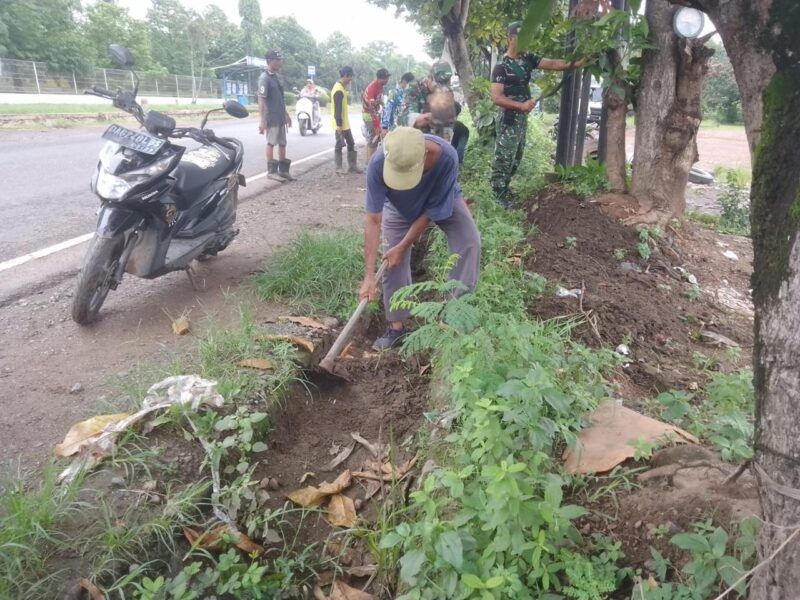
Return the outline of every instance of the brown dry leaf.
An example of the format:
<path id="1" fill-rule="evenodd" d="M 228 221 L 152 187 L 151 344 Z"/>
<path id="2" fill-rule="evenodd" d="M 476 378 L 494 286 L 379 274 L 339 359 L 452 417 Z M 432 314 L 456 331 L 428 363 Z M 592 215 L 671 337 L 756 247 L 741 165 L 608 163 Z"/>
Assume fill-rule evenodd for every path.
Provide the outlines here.
<path id="1" fill-rule="evenodd" d="M 325 493 L 313 486 L 307 486 L 307 487 L 291 492 L 285 496 L 296 504 L 305 508 L 320 506 L 330 494 Z"/>
<path id="2" fill-rule="evenodd" d="M 342 351 L 339 356 L 341 358 L 353 358 L 353 354 L 354 346 L 353 348 L 353 343 L 351 340 L 345 347 Z"/>
<path id="3" fill-rule="evenodd" d="M 696 437 L 677 427 L 664 423 L 612 402 L 607 402 L 586 416 L 592 425 L 582 430 L 578 437 L 578 446 L 575 450 L 567 449 L 563 455 L 566 470 L 573 474 L 582 474 L 608 471 L 617 465 L 634 456 L 636 451 L 632 445 L 641 438 L 650 443 L 667 440 L 670 436 L 678 442 L 700 443 Z"/>
<path id="4" fill-rule="evenodd" d="M 274 369 L 274 365 L 270 360 L 263 358 L 252 358 L 248 359 L 242 360 L 237 363 L 238 366 L 248 368 L 252 368 L 260 370 L 270 370 Z"/>
<path id="5" fill-rule="evenodd" d="M 241 550 L 249 554 L 255 554 L 260 555 L 264 553 L 264 548 L 255 542 L 245 534 L 231 529 L 226 525 L 222 525 L 211 530 L 202 533 L 190 527 L 183 527 L 183 534 L 192 546 L 215 552 L 223 552 L 225 549 L 225 544 L 223 538 L 223 534 L 228 533 L 233 544 Z"/>
<path id="6" fill-rule="evenodd" d="M 313 595 L 315 600 L 328 600 L 328 596 L 324 593 L 318 583 L 314 588 L 313 591 Z"/>
<path id="7" fill-rule="evenodd" d="M 329 328 L 318 320 L 309 317 L 295 316 L 280 316 L 277 321 L 289 322 L 314 329 L 327 330 Z"/>
<path id="8" fill-rule="evenodd" d="M 337 494 L 331 497 L 328 507 L 327 519 L 332 525 L 347 528 L 354 527 L 357 522 L 357 517 L 354 503 L 352 499 L 341 494 Z"/>
<path id="9" fill-rule="evenodd" d="M 315 347 L 312 341 L 299 336 L 289 335 L 268 335 L 265 339 L 279 341 L 286 341 L 291 343 L 296 346 L 309 352 L 309 353 L 313 353 Z"/>
<path id="10" fill-rule="evenodd" d="M 377 571 L 377 565 L 366 565 L 350 567 L 343 570 L 348 575 L 355 578 L 368 577 L 374 575 Z"/>
<path id="11" fill-rule="evenodd" d="M 338 494 L 352 485 L 352 474 L 350 470 L 345 470 L 331 483 L 324 482 L 318 486 L 319 491 L 327 495 L 331 495 Z"/>
<path id="12" fill-rule="evenodd" d="M 119 413 L 117 414 L 96 416 L 81 422 L 77 423 L 71 427 L 62 443 L 55 446 L 55 455 L 62 457 L 69 456 L 76 453 L 96 440 L 103 432 L 108 425 L 122 420 L 130 415 L 130 413 Z"/>
<path id="13" fill-rule="evenodd" d="M 357 589 L 353 588 L 342 582 L 337 580 L 333 584 L 330 597 L 330 600 L 376 600 L 375 596 Z"/>
<path id="14" fill-rule="evenodd" d="M 222 526 L 206 532 L 201 532 L 189 527 L 183 527 L 183 534 L 192 546 L 215 552 L 221 552 L 225 549 L 221 537 L 221 533 L 227 526 Z"/>
<path id="15" fill-rule="evenodd" d="M 300 484 L 302 484 L 308 479 L 312 477 L 316 477 L 316 474 L 313 472 L 305 472 L 302 476 L 299 481 Z"/>
<path id="16" fill-rule="evenodd" d="M 376 458 L 378 458 L 380 453 L 380 444 L 373 444 L 361 436 L 358 432 L 353 432 L 355 433 L 351 433 L 351 437 L 370 451 L 372 455 Z"/>
<path id="17" fill-rule="evenodd" d="M 80 587 L 86 590 L 92 600 L 106 600 L 106 597 L 97 586 L 95 586 L 92 582 L 85 578 L 81 578 L 79 582 Z"/>
<path id="18" fill-rule="evenodd" d="M 508 262 L 513 266 L 519 266 L 521 263 L 521 255 L 512 255 L 507 258 L 507 262 Z"/>
<path id="19" fill-rule="evenodd" d="M 418 454 L 415 454 L 413 457 L 398 467 L 397 466 L 397 470 L 401 476 L 404 475 L 414 467 L 418 459 Z"/>
<path id="20" fill-rule="evenodd" d="M 322 467 L 322 471 L 332 471 L 348 458 L 352 453 L 355 447 L 355 440 L 351 444 L 339 452 L 329 463 Z"/>
<path id="21" fill-rule="evenodd" d="M 184 316 L 174 320 L 172 323 L 172 329 L 175 334 L 180 336 L 185 335 L 190 332 L 190 323 L 188 318 Z"/>

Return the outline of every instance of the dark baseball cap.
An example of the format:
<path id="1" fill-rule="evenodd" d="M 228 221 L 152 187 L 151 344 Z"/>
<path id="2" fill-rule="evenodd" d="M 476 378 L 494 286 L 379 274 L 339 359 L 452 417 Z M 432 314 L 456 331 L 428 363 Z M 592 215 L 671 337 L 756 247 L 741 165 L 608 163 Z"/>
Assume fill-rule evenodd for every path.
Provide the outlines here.
<path id="1" fill-rule="evenodd" d="M 508 24 L 507 29 L 507 35 L 512 36 L 518 35 L 520 29 L 521 29 L 522 25 L 522 21 L 515 21 Z"/>
<path id="2" fill-rule="evenodd" d="M 352 67 L 348 66 L 344 66 L 339 69 L 340 78 L 341 77 L 350 76 L 354 76 L 354 71 Z"/>
<path id="3" fill-rule="evenodd" d="M 266 61 L 273 60 L 282 60 L 283 56 L 281 52 L 277 50 L 270 50 L 266 52 L 265 57 Z"/>

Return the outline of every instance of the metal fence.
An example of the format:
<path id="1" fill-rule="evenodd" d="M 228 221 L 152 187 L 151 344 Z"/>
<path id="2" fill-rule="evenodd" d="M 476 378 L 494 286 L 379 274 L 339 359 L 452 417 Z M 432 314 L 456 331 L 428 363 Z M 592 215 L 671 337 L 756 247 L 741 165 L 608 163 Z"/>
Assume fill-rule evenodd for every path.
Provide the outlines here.
<path id="1" fill-rule="evenodd" d="M 113 90 L 119 87 L 132 89 L 134 80 L 132 72 L 124 70 L 95 68 L 84 72 L 57 69 L 47 63 L 9 59 L 0 59 L 0 93 L 76 94 L 82 94 L 84 90 L 96 85 Z M 223 98 L 223 80 L 179 75 L 162 75 L 140 74 L 139 94 L 149 96 L 180 97 Z"/>

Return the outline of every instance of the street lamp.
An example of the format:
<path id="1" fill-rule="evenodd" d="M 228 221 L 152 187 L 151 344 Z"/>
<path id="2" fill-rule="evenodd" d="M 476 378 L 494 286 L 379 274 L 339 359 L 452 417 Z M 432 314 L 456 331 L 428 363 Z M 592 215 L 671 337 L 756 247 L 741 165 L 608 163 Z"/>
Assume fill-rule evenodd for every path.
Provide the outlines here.
<path id="1" fill-rule="evenodd" d="M 681 7 L 675 14 L 673 20 L 673 28 L 676 34 L 685 39 L 695 39 L 702 33 L 705 23 L 705 14 L 701 11 L 693 8 L 685 7 Z"/>

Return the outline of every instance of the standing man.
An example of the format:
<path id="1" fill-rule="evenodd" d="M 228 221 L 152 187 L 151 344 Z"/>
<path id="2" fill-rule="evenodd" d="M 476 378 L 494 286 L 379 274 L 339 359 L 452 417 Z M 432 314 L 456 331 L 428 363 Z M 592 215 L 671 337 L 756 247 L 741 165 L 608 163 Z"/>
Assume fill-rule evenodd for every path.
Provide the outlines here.
<path id="1" fill-rule="evenodd" d="M 360 173 L 364 172 L 357 166 L 357 153 L 354 140 L 349 122 L 348 109 L 348 94 L 347 90 L 354 76 L 354 72 L 351 66 L 344 66 L 339 69 L 340 78 L 335 84 L 332 89 L 333 114 L 332 118 L 336 141 L 334 151 L 335 164 L 337 173 Z M 343 166 L 343 157 L 342 150 L 346 143 L 348 151 L 347 153 L 348 167 L 346 171 Z"/>
<path id="2" fill-rule="evenodd" d="M 381 230 L 383 234 L 386 269 L 382 281 L 383 303 L 389 327 L 373 345 L 375 350 L 384 350 L 397 345 L 408 332 L 403 325 L 410 315 L 409 310 L 391 310 L 391 300 L 394 292 L 411 283 L 411 248 L 432 222 L 445 232 L 450 252 L 460 257 L 450 274 L 450 278 L 462 282 L 466 288 L 452 292 L 456 297 L 474 288 L 478 279 L 481 247 L 480 236 L 457 183 L 458 171 L 458 157 L 452 146 L 437 136 L 423 134 L 420 130 L 409 127 L 398 127 L 386 135 L 382 147 L 368 165 L 367 181 L 365 237 L 365 275 L 359 294 L 361 299 L 373 299 L 378 295 L 375 269 Z"/>
<path id="3" fill-rule="evenodd" d="M 589 59 L 570 62 L 559 59 L 541 58 L 533 54 L 522 52 L 517 48 L 517 37 L 522 22 L 513 22 L 507 26 L 508 49 L 502 60 L 498 62 L 491 74 L 491 98 L 493 103 L 501 109 L 500 114 L 496 122 L 496 142 L 491 177 L 491 183 L 496 201 L 505 208 L 510 208 L 510 202 L 508 197 L 510 181 L 518 168 L 524 152 L 527 128 L 527 116 L 533 109 L 536 103 L 531 97 L 529 85 L 533 69 L 562 71 L 583 66 Z"/>
<path id="4" fill-rule="evenodd" d="M 407 110 L 408 106 L 405 102 L 405 97 L 407 89 L 416 77 L 412 73 L 408 72 L 403 74 L 395 89 L 390 92 L 383 113 L 381 124 L 381 136 L 383 137 L 391 130 L 398 126 L 407 126 Z"/>
<path id="5" fill-rule="evenodd" d="M 269 50 L 265 56 L 267 63 L 266 70 L 261 74 L 258 83 L 259 134 L 266 134 L 267 177 L 276 181 L 285 182 L 295 180 L 289 173 L 291 161 L 286 158 L 287 128 L 291 126 L 291 118 L 286 109 L 283 87 L 278 76 L 282 66 L 282 54 L 276 50 Z M 274 160 L 274 148 L 278 145 L 278 160 Z"/>
<path id="6" fill-rule="evenodd" d="M 362 97 L 363 136 L 367 141 L 367 153 L 366 160 L 369 161 L 379 144 L 381 136 L 380 111 L 381 109 L 383 89 L 390 77 L 388 70 L 384 68 L 380 68 L 376 73 L 376 77 L 367 87 Z"/>

